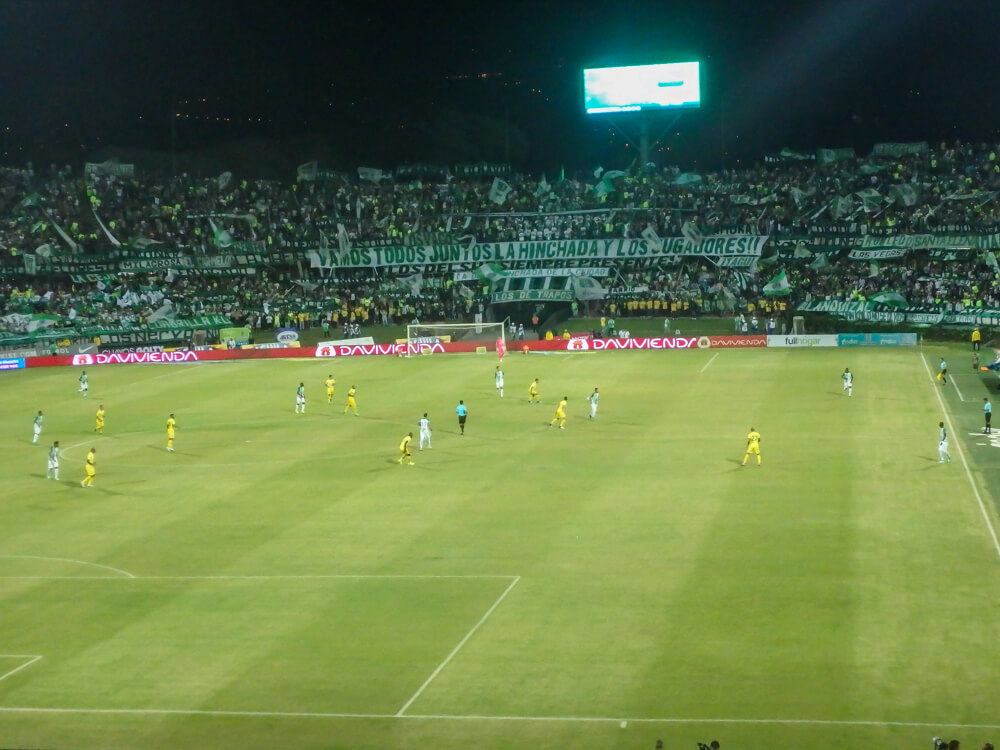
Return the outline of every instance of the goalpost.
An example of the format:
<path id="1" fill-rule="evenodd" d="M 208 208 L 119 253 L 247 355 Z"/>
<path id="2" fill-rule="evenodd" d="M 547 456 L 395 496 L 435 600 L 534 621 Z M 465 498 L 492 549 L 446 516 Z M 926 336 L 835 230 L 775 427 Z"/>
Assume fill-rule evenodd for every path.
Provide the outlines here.
<path id="1" fill-rule="evenodd" d="M 406 339 L 406 356 L 418 355 L 422 352 L 424 345 L 451 342 L 473 343 L 482 347 L 484 351 L 496 351 L 498 341 L 504 342 L 502 347 L 506 348 L 506 322 L 482 322 L 480 323 L 407 324 Z"/>

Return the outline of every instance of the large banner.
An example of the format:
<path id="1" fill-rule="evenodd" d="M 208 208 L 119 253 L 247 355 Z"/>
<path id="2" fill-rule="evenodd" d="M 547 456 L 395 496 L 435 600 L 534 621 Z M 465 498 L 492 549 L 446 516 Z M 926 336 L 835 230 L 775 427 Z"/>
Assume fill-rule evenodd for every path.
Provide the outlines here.
<path id="1" fill-rule="evenodd" d="M 880 236 L 876 235 L 867 235 L 858 239 L 857 244 L 860 249 L 960 249 L 991 250 L 1000 249 L 1000 232 L 990 234 L 933 234 Z"/>
<path id="2" fill-rule="evenodd" d="M 840 301 L 825 300 L 805 303 L 796 308 L 798 312 L 824 313 L 847 320 L 899 325 L 904 324 L 919 326 L 946 325 L 1000 325 L 1000 309 L 986 308 L 971 309 L 958 312 L 934 306 L 915 306 L 899 309 L 862 301 Z"/>
<path id="3" fill-rule="evenodd" d="M 666 238 L 657 243 L 651 243 L 644 239 L 589 239 L 385 247 L 367 246 L 354 247 L 348 252 L 339 254 L 332 250 L 312 250 L 308 252 L 311 268 L 381 267 L 497 263 L 528 261 L 603 260 L 625 260 L 687 256 L 703 257 L 730 256 L 759 257 L 769 237 L 765 235 L 727 235 L 706 235 L 698 245 L 683 237 Z"/>
<path id="4" fill-rule="evenodd" d="M 510 269 L 503 269 L 503 278 L 544 278 L 577 276 L 600 277 L 606 277 L 610 275 L 610 269 L 606 267 L 558 267 L 556 268 Z M 458 282 L 482 280 L 481 274 L 471 271 L 456 271 L 453 275 L 453 279 Z"/>
<path id="5" fill-rule="evenodd" d="M 922 155 L 928 153 L 930 145 L 926 142 L 912 142 L 910 143 L 879 143 L 875 144 L 871 153 L 871 157 L 880 157 L 897 158 L 909 155 Z"/>
<path id="6" fill-rule="evenodd" d="M 232 326 L 232 322 L 228 316 L 219 313 L 186 318 L 164 319 L 148 323 L 147 325 L 124 328 L 112 328 L 92 326 L 78 329 L 67 329 L 45 328 L 22 334 L 0 332 L 0 346 L 21 346 L 33 344 L 43 340 L 73 339 L 101 337 L 102 343 L 113 344 L 125 343 L 136 344 L 150 344 L 189 340 L 197 330 L 215 330 Z"/>
<path id="7" fill-rule="evenodd" d="M 498 291 L 493 293 L 490 299 L 491 303 L 509 303 L 529 301 L 548 302 L 572 302 L 577 298 L 573 290 L 543 289 L 529 290 Z"/>

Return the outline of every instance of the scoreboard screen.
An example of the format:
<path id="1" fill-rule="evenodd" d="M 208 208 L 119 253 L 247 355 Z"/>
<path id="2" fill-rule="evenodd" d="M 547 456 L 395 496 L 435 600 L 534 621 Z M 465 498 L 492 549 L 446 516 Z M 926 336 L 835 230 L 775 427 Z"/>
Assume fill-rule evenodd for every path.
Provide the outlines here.
<path id="1" fill-rule="evenodd" d="M 696 62 L 684 62 L 646 65 L 583 69 L 585 110 L 589 114 L 613 113 L 682 108 L 695 108 L 700 106 L 700 64 Z"/>

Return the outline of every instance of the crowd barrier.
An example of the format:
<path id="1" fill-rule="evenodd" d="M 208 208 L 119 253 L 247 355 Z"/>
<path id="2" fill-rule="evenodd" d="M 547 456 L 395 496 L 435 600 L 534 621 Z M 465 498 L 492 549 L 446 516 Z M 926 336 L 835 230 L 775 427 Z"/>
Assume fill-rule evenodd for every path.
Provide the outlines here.
<path id="1" fill-rule="evenodd" d="M 872 346 L 876 347 L 917 345 L 917 334 L 824 334 L 779 336 L 749 335 L 646 337 L 600 339 L 587 336 L 523 342 L 511 341 L 508 345 L 508 355 L 515 355 L 523 351 L 532 352 L 667 351 L 701 349 L 842 347 Z M 330 341 L 309 347 L 177 350 L 148 351 L 126 350 L 68 355 L 58 355 L 0 359 L 0 371 L 40 367 L 65 366 L 87 367 L 122 364 L 170 364 L 259 359 L 298 358 L 317 358 L 322 359 L 363 356 L 404 356 L 409 352 L 407 343 L 378 344 Z M 479 342 L 423 342 L 410 345 L 412 355 L 427 355 L 495 351 L 495 344 Z"/>

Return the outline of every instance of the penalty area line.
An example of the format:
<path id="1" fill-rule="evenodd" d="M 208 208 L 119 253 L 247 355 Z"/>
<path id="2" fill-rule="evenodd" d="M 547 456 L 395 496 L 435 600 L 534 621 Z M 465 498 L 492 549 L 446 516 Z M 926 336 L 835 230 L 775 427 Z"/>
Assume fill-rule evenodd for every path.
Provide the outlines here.
<path id="1" fill-rule="evenodd" d="M 699 371 L 699 373 L 703 373 L 712 363 L 719 355 L 719 352 L 716 352 L 702 367 Z"/>
<path id="2" fill-rule="evenodd" d="M 410 698 L 405 703 L 394 716 L 403 717 L 406 711 L 421 695 L 434 680 L 447 666 L 463 647 L 499 606 L 521 579 L 517 575 L 478 621 L 466 634 Z"/>
<path id="3" fill-rule="evenodd" d="M 0 682 L 26 669 L 41 659 L 42 655 L 0 654 L 0 659 L 26 659 L 27 661 L 15 668 L 0 675 Z"/>
<path id="4" fill-rule="evenodd" d="M 949 430 L 956 438 L 956 447 L 965 471 L 966 476 L 971 487 L 990 536 L 998 559 L 1000 559 L 1000 541 L 985 503 L 966 458 L 964 449 L 952 422 L 951 417 L 939 389 L 935 383 L 933 375 L 924 354 L 920 351 L 920 356 L 930 381 L 931 386 L 941 407 L 944 418 Z"/>

